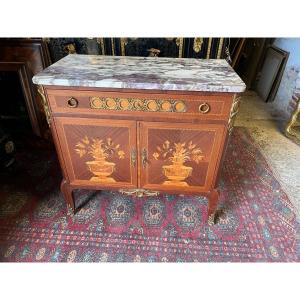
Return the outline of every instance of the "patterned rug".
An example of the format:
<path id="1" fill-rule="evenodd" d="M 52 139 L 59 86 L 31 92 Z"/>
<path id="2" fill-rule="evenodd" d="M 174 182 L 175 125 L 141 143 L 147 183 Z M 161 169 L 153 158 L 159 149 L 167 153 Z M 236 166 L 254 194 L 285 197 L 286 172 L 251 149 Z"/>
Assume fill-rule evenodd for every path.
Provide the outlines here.
<path id="1" fill-rule="evenodd" d="M 1 187 L 0 194 L 0 261 L 19 262 L 45 261 L 54 262 L 96 262 L 100 261 L 123 262 L 277 262 L 299 261 L 300 254 L 299 231 L 300 226 L 290 202 L 247 130 L 243 127 L 234 129 L 222 171 L 222 177 L 220 182 L 221 198 L 219 218 L 216 225 L 209 225 L 205 222 L 207 203 L 206 198 L 198 196 L 187 196 L 161 195 L 157 197 L 136 198 L 122 195 L 116 192 L 76 191 L 76 205 L 82 207 L 76 215 L 67 214 L 65 203 L 58 189 L 61 175 L 55 153 L 52 148 L 42 146 L 25 148 L 20 151 L 13 166 L 0 174 Z"/>

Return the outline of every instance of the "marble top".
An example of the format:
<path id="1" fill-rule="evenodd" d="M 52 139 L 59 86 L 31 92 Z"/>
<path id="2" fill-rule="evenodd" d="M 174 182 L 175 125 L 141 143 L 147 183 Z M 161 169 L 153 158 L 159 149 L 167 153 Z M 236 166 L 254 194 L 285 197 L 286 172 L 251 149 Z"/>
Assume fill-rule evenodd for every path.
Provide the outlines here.
<path id="1" fill-rule="evenodd" d="M 225 59 L 202 59 L 180 58 L 145 57 L 111 56 L 89 55 L 70 54 L 47 68 L 33 77 L 33 83 L 41 85 L 48 85 L 78 87 L 117 88 L 140 89 L 163 90 L 197 91 L 226 92 L 243 92 L 246 86 Z"/>

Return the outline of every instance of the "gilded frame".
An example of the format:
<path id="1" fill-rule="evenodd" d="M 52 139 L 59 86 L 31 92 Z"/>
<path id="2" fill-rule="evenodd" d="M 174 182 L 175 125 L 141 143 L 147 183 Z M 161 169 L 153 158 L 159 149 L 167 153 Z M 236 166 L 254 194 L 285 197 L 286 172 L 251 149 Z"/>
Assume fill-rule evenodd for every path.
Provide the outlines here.
<path id="1" fill-rule="evenodd" d="M 300 129 L 299 132 L 296 131 L 292 128 L 297 124 L 295 123 L 299 122 L 299 129 L 300 127 L 300 100 L 298 100 L 297 104 L 286 127 L 285 130 L 285 135 L 296 143 L 300 145 Z"/>

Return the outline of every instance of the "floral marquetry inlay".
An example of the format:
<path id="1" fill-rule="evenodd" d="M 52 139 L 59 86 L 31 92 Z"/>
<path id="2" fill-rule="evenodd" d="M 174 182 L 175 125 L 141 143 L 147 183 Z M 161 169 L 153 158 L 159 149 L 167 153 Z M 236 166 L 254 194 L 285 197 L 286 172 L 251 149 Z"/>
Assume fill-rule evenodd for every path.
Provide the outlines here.
<path id="1" fill-rule="evenodd" d="M 179 113 L 186 112 L 186 104 L 181 100 L 164 100 L 150 99 L 128 98 L 123 98 L 101 97 L 90 97 L 90 104 L 91 108 L 96 109 L 110 110 L 133 111 L 158 112 L 175 112 Z"/>
<path id="2" fill-rule="evenodd" d="M 154 160 L 162 159 L 165 161 L 169 161 L 173 164 L 167 165 L 163 165 L 162 168 L 163 173 L 168 179 L 162 184 L 169 185 L 186 186 L 188 185 L 185 181 L 188 177 L 192 175 L 193 168 L 189 166 L 183 165 L 189 161 L 193 161 L 197 164 L 204 159 L 203 151 L 195 144 L 191 141 L 187 143 L 175 143 L 171 144 L 167 139 L 161 146 L 157 146 L 156 150 L 153 154 Z"/>
<path id="3" fill-rule="evenodd" d="M 106 183 L 115 181 L 111 176 L 115 170 L 115 163 L 110 161 L 113 157 L 117 157 L 119 159 L 125 159 L 125 152 L 120 149 L 120 145 L 113 142 L 111 138 L 104 139 L 94 138 L 88 138 L 86 135 L 81 141 L 76 144 L 75 152 L 81 157 L 86 155 L 90 155 L 94 160 L 85 162 L 89 170 L 95 175 L 90 179 L 91 181 L 104 182 Z"/>

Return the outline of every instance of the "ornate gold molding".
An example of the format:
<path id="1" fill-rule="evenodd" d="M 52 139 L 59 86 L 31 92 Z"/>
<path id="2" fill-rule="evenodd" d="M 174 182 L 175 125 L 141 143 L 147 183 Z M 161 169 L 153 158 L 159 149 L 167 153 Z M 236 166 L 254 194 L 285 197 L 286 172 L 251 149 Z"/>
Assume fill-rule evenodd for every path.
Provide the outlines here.
<path id="1" fill-rule="evenodd" d="M 104 38 L 97 38 L 97 42 L 100 46 L 101 50 L 101 55 L 105 55 L 105 49 L 104 42 Z"/>
<path id="2" fill-rule="evenodd" d="M 220 59 L 223 46 L 224 38 L 220 38 L 218 49 L 217 56 L 218 59 Z"/>
<path id="3" fill-rule="evenodd" d="M 140 197 L 149 196 L 158 196 L 159 194 L 159 192 L 157 191 L 153 191 L 142 189 L 131 189 L 127 190 L 123 189 L 120 189 L 119 192 L 125 195 L 132 196 Z"/>
<path id="4" fill-rule="evenodd" d="M 212 38 L 209 38 L 208 43 L 207 53 L 206 58 L 209 59 L 210 57 L 211 46 L 212 42 Z"/>
<path id="5" fill-rule="evenodd" d="M 234 125 L 234 121 L 239 109 L 239 105 L 240 103 L 241 97 L 236 94 L 235 94 L 232 105 L 230 113 L 230 115 L 228 123 L 228 127 L 229 135 L 232 133 L 233 125 Z"/>
<path id="6" fill-rule="evenodd" d="M 124 56 L 126 55 L 126 50 L 125 48 L 128 42 L 128 39 L 126 38 L 120 38 L 121 51 L 121 55 Z"/>
<path id="7" fill-rule="evenodd" d="M 159 49 L 153 48 L 151 48 L 147 50 L 149 53 L 149 55 L 147 56 L 152 57 L 158 57 L 158 55 L 159 55 L 161 51 Z"/>
<path id="8" fill-rule="evenodd" d="M 39 85 L 38 86 L 38 92 L 41 96 L 42 100 L 42 104 L 44 109 L 45 114 L 48 125 L 50 126 L 50 120 L 51 120 L 49 107 L 47 102 L 43 86 Z"/>
<path id="9" fill-rule="evenodd" d="M 181 100 L 163 100 L 151 99 L 129 98 L 123 98 L 101 97 L 90 97 L 90 105 L 92 109 L 114 110 L 127 111 L 133 111 L 156 112 L 172 112 L 181 113 L 186 112 L 186 104 Z"/>
<path id="10" fill-rule="evenodd" d="M 111 38 L 111 45 L 112 51 L 112 55 L 115 56 L 115 47 L 114 38 Z"/>
<path id="11" fill-rule="evenodd" d="M 194 38 L 193 48 L 194 52 L 199 53 L 201 50 L 203 42 L 203 38 Z"/>
<path id="12" fill-rule="evenodd" d="M 182 58 L 183 54 L 183 45 L 184 39 L 182 38 L 176 38 L 176 44 L 179 48 L 178 57 L 181 58 Z"/>
<path id="13" fill-rule="evenodd" d="M 77 53 L 76 51 L 76 47 L 74 43 L 70 43 L 66 45 L 65 45 L 63 49 L 65 53 L 71 54 L 75 54 Z"/>
<path id="14" fill-rule="evenodd" d="M 285 135 L 289 138 L 293 140 L 295 142 L 300 145 L 300 133 L 299 131 L 298 136 L 296 135 L 298 134 L 293 131 L 293 127 L 296 123 L 298 118 L 300 118 L 300 100 L 298 100 L 295 109 L 292 114 L 290 119 L 285 129 Z M 300 128 L 300 125 L 299 126 Z"/>

